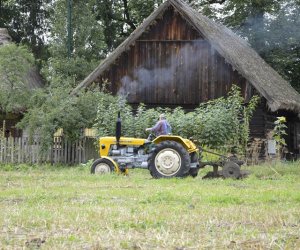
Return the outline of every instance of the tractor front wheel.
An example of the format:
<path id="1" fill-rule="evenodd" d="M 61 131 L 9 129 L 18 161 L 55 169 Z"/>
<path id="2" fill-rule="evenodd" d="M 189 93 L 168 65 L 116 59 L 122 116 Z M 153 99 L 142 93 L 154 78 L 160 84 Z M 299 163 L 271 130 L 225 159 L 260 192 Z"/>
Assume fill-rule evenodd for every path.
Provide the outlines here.
<path id="1" fill-rule="evenodd" d="M 176 142 L 172 141 L 164 141 L 159 143 L 155 148 L 150 154 L 148 158 L 148 167 L 153 178 L 158 178 L 184 177 L 189 174 L 190 164 L 190 157 L 186 149 L 180 144 Z"/>
<path id="2" fill-rule="evenodd" d="M 107 174 L 115 171 L 115 169 L 114 164 L 109 160 L 104 158 L 100 158 L 96 160 L 95 160 L 92 165 L 91 169 L 91 173 L 94 174 Z"/>

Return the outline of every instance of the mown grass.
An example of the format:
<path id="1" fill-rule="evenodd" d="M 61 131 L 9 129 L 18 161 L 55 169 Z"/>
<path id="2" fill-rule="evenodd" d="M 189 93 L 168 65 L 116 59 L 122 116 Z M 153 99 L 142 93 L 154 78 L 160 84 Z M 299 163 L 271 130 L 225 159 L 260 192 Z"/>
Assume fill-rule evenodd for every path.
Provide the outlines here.
<path id="1" fill-rule="evenodd" d="M 147 170 L 131 170 L 129 176 L 114 175 L 98 176 L 90 175 L 88 167 L 18 166 L 0 166 L 0 249 L 22 249 L 26 248 L 59 249 L 220 249 L 300 249 L 300 162 L 294 163 L 248 167 L 252 174 L 245 180 L 225 180 L 221 179 L 205 180 L 200 179 L 209 169 L 202 171 L 198 178 L 152 180 Z"/>

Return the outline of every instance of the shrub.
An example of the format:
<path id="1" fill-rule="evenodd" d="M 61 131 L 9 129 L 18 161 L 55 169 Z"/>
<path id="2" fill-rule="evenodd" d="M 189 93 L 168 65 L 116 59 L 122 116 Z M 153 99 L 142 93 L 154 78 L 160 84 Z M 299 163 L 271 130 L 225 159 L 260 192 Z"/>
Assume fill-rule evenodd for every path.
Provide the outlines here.
<path id="1" fill-rule="evenodd" d="M 227 98 L 219 98 L 204 104 L 200 104 L 194 111 L 186 113 L 181 107 L 176 108 L 173 110 L 166 108 L 146 109 L 142 103 L 135 112 L 125 100 L 120 97 L 115 97 L 109 94 L 101 93 L 98 96 L 98 109 L 96 121 L 94 127 L 97 128 L 99 136 L 113 136 L 115 133 L 115 122 L 118 112 L 121 111 L 122 125 L 122 136 L 147 137 L 147 133 L 145 132 L 145 128 L 153 126 L 156 122 L 160 113 L 165 113 L 167 119 L 171 125 L 173 134 L 188 138 L 192 137 L 195 142 L 199 145 L 228 151 L 234 149 L 240 153 L 244 154 L 247 145 L 249 134 L 249 122 L 258 101 L 258 97 L 253 97 L 245 107 L 240 90 L 237 86 L 233 86 Z"/>

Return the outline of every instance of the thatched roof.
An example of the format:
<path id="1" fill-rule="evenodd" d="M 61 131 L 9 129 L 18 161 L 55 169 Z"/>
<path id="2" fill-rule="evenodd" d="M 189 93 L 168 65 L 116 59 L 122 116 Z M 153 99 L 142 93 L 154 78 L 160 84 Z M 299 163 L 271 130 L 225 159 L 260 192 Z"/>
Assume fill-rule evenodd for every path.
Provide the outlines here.
<path id="1" fill-rule="evenodd" d="M 32 89 L 35 88 L 43 87 L 44 85 L 43 81 L 40 75 L 36 69 L 34 68 L 32 68 L 28 73 L 26 77 L 25 82 L 28 84 L 28 88 Z M 0 28 L 0 46 L 4 46 L 11 43 L 12 41 L 12 40 L 8 33 L 7 29 L 3 28 Z"/>
<path id="2" fill-rule="evenodd" d="M 73 94 L 88 86 L 92 83 L 105 71 L 109 68 L 122 53 L 129 49 L 140 36 L 146 31 L 148 27 L 164 14 L 164 13 L 171 5 L 180 13 L 183 18 L 202 34 L 226 61 L 254 86 L 257 91 L 265 98 L 271 111 L 284 110 L 289 110 L 300 113 L 300 95 L 292 88 L 290 84 L 286 81 L 259 56 L 251 47 L 248 43 L 223 25 L 217 23 L 204 16 L 193 9 L 181 0 L 168 0 L 160 6 L 112 53 L 88 76 L 74 89 Z"/>

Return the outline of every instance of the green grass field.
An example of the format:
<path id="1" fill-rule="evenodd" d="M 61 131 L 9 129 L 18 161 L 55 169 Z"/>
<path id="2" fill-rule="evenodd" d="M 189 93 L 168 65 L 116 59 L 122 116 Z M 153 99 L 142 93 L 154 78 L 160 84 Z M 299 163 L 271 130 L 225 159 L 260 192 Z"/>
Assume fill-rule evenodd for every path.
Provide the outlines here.
<path id="1" fill-rule="evenodd" d="M 39 167 L 19 166 L 0 166 L 0 249 L 35 249 L 39 247 L 43 249 L 237 249 L 300 249 L 300 162 L 295 163 L 249 167 L 251 174 L 246 180 L 225 180 L 221 179 L 203 180 L 201 178 L 209 168 L 201 173 L 197 178 L 173 179 L 152 179 L 147 170 L 131 170 L 129 176 L 114 175 L 98 176 L 90 175 L 88 167 L 63 167 L 43 166 Z"/>

